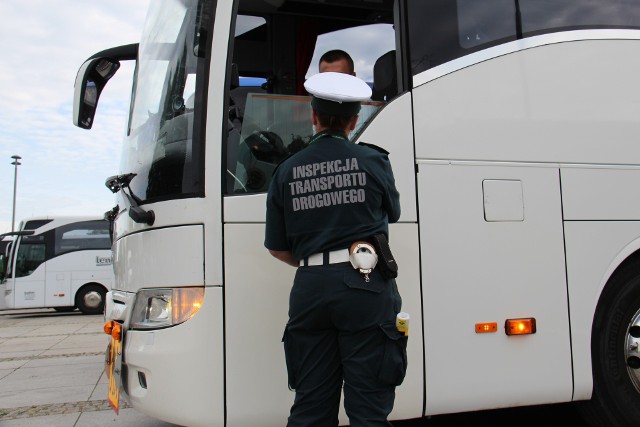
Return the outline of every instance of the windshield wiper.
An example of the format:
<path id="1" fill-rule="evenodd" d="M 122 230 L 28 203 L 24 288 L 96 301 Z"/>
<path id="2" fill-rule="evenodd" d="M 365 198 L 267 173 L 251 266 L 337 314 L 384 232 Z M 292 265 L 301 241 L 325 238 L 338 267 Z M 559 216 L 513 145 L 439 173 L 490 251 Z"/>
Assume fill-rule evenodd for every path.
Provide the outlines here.
<path id="1" fill-rule="evenodd" d="M 132 191 L 130 187 L 130 181 L 138 174 L 132 173 L 108 177 L 104 184 L 115 194 L 121 190 L 129 202 L 129 215 L 132 220 L 137 223 L 144 223 L 151 226 L 155 221 L 155 214 L 153 210 L 146 211 L 139 206 L 142 202 Z"/>

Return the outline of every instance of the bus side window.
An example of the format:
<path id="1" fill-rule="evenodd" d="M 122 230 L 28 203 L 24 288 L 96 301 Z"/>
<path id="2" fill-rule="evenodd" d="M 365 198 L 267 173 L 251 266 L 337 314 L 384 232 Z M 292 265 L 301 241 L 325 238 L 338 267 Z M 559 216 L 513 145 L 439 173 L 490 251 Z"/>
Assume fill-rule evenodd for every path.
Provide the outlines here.
<path id="1" fill-rule="evenodd" d="M 94 249 L 109 249 L 111 246 L 109 231 L 109 223 L 106 221 L 99 220 L 95 221 L 90 221 L 75 223 L 55 229 L 55 241 L 54 256 L 77 250 Z"/>

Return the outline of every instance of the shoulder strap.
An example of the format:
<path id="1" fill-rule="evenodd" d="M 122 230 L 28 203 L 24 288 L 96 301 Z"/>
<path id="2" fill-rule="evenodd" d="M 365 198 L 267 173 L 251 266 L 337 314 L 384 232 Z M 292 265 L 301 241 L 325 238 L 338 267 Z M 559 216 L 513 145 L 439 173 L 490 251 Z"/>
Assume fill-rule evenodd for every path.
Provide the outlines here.
<path id="1" fill-rule="evenodd" d="M 357 145 L 365 146 L 373 149 L 386 155 L 389 155 L 389 152 L 383 148 L 376 145 L 363 142 L 359 142 Z"/>

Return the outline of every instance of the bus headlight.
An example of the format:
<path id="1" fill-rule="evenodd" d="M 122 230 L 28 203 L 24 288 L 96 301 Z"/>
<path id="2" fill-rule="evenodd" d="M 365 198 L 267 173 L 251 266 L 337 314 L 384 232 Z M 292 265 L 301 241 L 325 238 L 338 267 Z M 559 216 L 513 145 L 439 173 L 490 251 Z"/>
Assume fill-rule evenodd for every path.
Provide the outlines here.
<path id="1" fill-rule="evenodd" d="M 138 292 L 131 316 L 130 325 L 131 329 L 153 329 L 164 328 L 177 325 L 186 321 L 195 315 L 200 308 L 204 297 L 204 287 L 191 287 L 189 288 L 169 288 L 143 289 Z"/>

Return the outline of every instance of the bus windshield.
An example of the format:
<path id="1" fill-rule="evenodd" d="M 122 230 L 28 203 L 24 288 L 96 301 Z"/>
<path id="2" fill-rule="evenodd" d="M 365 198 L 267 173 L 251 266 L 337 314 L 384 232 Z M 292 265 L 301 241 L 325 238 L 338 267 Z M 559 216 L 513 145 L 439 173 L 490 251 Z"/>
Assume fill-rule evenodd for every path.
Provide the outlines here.
<path id="1" fill-rule="evenodd" d="M 201 144 L 193 127 L 199 121 L 194 109 L 197 84 L 201 84 L 203 69 L 201 65 L 204 48 L 201 44 L 204 22 L 211 21 L 205 14 L 210 13 L 205 1 L 191 0 L 168 0 L 151 3 L 139 48 L 139 56 L 134 83 L 128 131 L 123 148 L 121 168 L 124 173 L 136 173 L 131 185 L 132 191 L 142 202 L 179 197 L 194 196 L 202 192 Z"/>

